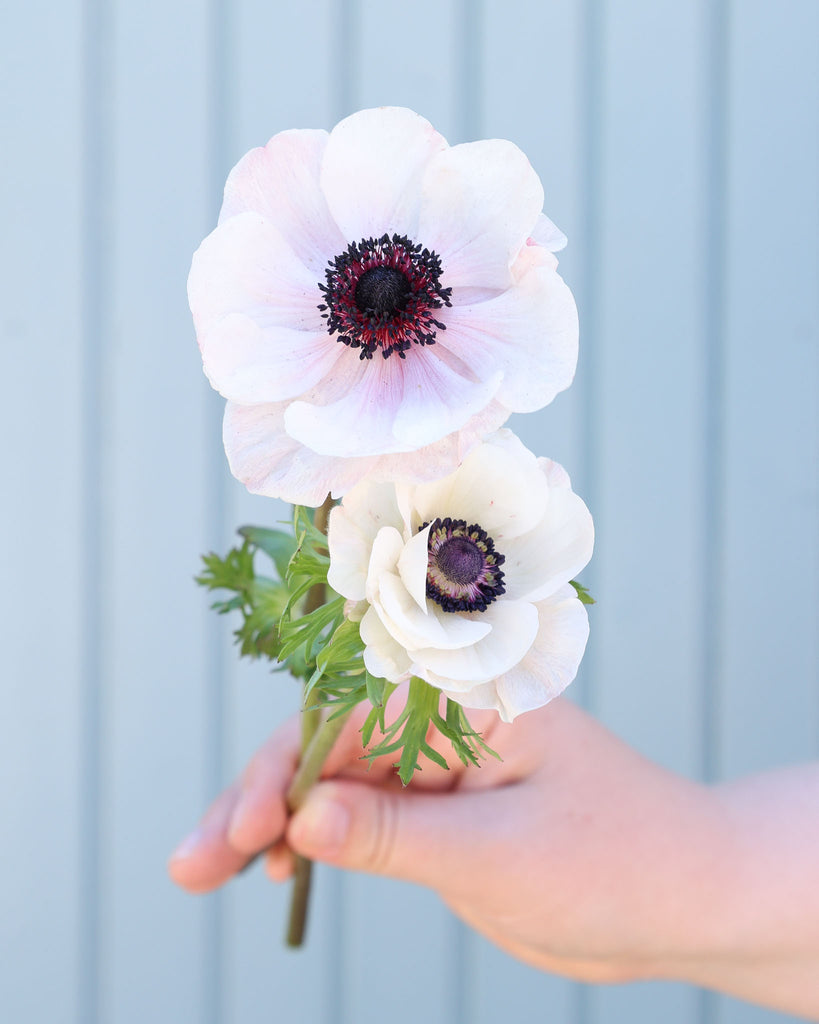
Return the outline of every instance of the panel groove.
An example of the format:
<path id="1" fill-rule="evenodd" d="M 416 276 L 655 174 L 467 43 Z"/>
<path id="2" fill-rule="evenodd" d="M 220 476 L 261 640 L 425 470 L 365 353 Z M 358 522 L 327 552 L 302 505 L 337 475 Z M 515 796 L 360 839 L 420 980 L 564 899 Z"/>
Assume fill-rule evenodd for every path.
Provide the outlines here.
<path id="1" fill-rule="evenodd" d="M 232 24 L 227 0 L 210 0 L 209 79 L 209 190 L 214 224 L 221 204 L 226 168 L 230 163 L 231 138 L 230 125 L 230 100 Z M 203 681 L 205 710 L 204 722 L 206 760 L 204 766 L 204 792 L 217 794 L 224 784 L 226 769 L 227 680 L 226 673 L 227 643 L 224 630 L 208 629 L 206 633 L 206 677 Z M 206 1018 L 203 1024 L 222 1024 L 226 1017 L 225 994 L 225 918 L 224 895 L 221 890 L 209 896 L 204 922 L 202 1007 Z M 224 455 L 219 444 L 210 444 L 206 464 L 207 512 L 205 524 L 210 550 L 221 550 L 227 531 L 227 499 L 224 469 Z M 212 391 L 203 405 L 209 426 L 204 433 L 205 438 L 219 438 L 224 402 Z"/>
<path id="2" fill-rule="evenodd" d="M 104 340 L 111 322 L 109 261 L 106 257 L 113 241 L 110 220 L 111 180 L 110 123 L 111 70 L 110 65 L 111 13 L 105 0 L 85 0 L 83 35 L 84 62 L 83 101 L 84 110 L 83 201 L 84 230 L 82 287 L 83 361 L 82 441 L 84 513 L 81 542 L 84 568 L 81 674 L 83 682 L 82 707 L 80 846 L 80 965 L 76 1013 L 78 1024 L 96 1024 L 100 1020 L 101 980 L 101 897 L 102 839 L 101 786 L 103 758 L 104 688 L 102 684 L 102 622 L 103 548 L 106 526 L 103 505 L 101 440 L 106 436 L 103 397 L 108 368 Z"/>
<path id="3" fill-rule="evenodd" d="M 723 630 L 721 614 L 724 598 L 721 567 L 724 538 L 723 520 L 724 508 L 724 353 L 725 278 L 724 274 L 726 218 L 726 154 L 728 90 L 728 14 L 724 0 L 713 0 L 707 7 L 706 36 L 706 83 L 703 93 L 704 106 L 706 202 L 703 237 L 708 239 L 703 260 L 705 308 L 704 340 L 705 388 L 705 418 L 703 442 L 704 512 L 703 534 L 704 544 L 701 578 L 709 583 L 704 588 L 702 607 L 701 730 L 701 778 L 707 782 L 714 782 L 720 761 L 719 724 L 720 643 Z M 700 990 L 698 997 L 699 1024 L 716 1024 L 719 1000 L 713 992 Z"/>
<path id="4" fill-rule="evenodd" d="M 580 492 L 595 516 L 602 516 L 600 478 L 598 462 L 600 384 L 598 366 L 599 307 L 603 269 L 600 262 L 602 213 L 601 204 L 604 171 L 603 132 L 604 34 L 604 6 L 596 0 L 584 0 L 581 42 L 583 52 L 579 63 L 582 73 L 579 89 L 583 121 L 581 169 L 582 179 L 582 220 L 579 239 L 582 263 L 577 289 L 577 299 L 580 316 L 580 338 L 579 379 L 575 382 L 582 411 L 580 428 L 581 440 Z M 577 682 L 581 702 L 586 708 L 594 707 L 594 647 L 593 642 L 584 660 L 584 670 Z M 596 578 L 594 559 L 587 569 L 590 589 L 594 590 Z"/>
<path id="5" fill-rule="evenodd" d="M 334 74 L 337 86 L 334 115 L 334 123 L 347 116 L 359 107 L 360 101 L 358 96 L 356 72 L 360 63 L 361 13 L 359 0 L 347 0 L 335 8 L 336 27 L 339 44 L 333 53 L 336 63 Z M 328 130 L 333 125 L 327 125 Z"/>
<path id="6" fill-rule="evenodd" d="M 599 325 L 598 313 L 603 269 L 600 264 L 601 204 L 604 153 L 602 145 L 603 129 L 602 119 L 604 70 L 605 5 L 597 0 L 583 0 L 581 40 L 582 52 L 578 64 L 582 74 L 579 91 L 582 116 L 581 153 L 581 230 L 579 234 L 581 265 L 577 291 L 577 299 L 580 318 L 580 343 L 578 397 L 580 409 L 581 494 L 596 518 L 603 514 L 600 505 L 601 489 L 597 453 L 599 422 L 597 407 L 599 401 L 596 342 Z M 594 708 L 596 671 L 595 647 L 592 640 L 587 649 L 583 669 L 574 683 L 579 701 L 587 709 Z M 581 983 L 573 983 L 571 1004 L 572 1024 L 593 1024 L 594 1013 L 591 988 Z M 595 593 L 596 573 L 594 559 L 586 570 L 589 588 Z"/>

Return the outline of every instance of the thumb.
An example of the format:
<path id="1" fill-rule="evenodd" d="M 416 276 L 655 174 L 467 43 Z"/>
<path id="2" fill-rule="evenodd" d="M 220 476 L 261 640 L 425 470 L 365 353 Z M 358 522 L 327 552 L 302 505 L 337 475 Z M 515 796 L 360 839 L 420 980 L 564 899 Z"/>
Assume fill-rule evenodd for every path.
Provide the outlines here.
<path id="1" fill-rule="evenodd" d="M 492 791 L 473 791 L 466 793 L 391 791 L 356 782 L 334 780 L 316 785 L 288 825 L 287 840 L 293 850 L 311 859 L 346 868 L 407 880 L 445 892 L 468 887 L 467 877 L 475 875 L 477 849 L 481 860 L 491 855 L 484 824 L 492 819 L 491 811 L 483 806 L 485 801 L 494 802 Z"/>

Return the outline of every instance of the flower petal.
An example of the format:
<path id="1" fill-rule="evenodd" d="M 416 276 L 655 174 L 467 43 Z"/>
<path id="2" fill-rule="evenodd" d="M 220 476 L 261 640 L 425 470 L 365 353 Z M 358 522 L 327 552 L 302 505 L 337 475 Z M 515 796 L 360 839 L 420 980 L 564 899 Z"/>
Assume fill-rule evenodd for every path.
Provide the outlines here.
<path id="1" fill-rule="evenodd" d="M 428 614 L 428 607 L 426 595 L 426 580 L 429 561 L 428 545 L 431 523 L 412 537 L 405 545 L 398 562 L 399 575 L 407 591 L 424 614 Z"/>
<path id="2" fill-rule="evenodd" d="M 375 607 L 384 626 L 398 642 L 411 652 L 418 648 L 434 647 L 439 650 L 451 650 L 465 648 L 478 642 L 490 633 L 491 624 L 487 621 L 444 612 L 435 603 L 429 602 L 426 612 L 420 609 L 398 576 L 388 572 L 378 576 L 372 574 L 368 583 L 373 582 L 371 602 Z"/>
<path id="3" fill-rule="evenodd" d="M 412 350 L 402 359 L 394 357 L 359 360 L 351 350 L 336 365 L 335 393 L 342 392 L 341 397 L 322 406 L 304 401 L 294 402 L 288 409 L 285 419 L 287 433 L 318 453 L 343 457 L 384 454 L 417 450 L 455 432 L 490 403 L 500 381 L 500 373 L 488 380 L 473 382 L 461 376 L 428 349 Z"/>
<path id="4" fill-rule="evenodd" d="M 498 694 L 494 680 L 484 683 L 478 684 L 465 691 L 443 690 L 444 696 L 466 708 L 478 710 L 494 710 L 502 715 L 504 710 Z"/>
<path id="5" fill-rule="evenodd" d="M 428 350 L 420 349 L 407 353 L 407 358 L 401 361 L 404 386 L 402 400 L 395 416 L 393 430 L 394 436 L 413 448 L 422 447 L 458 430 L 473 416 L 481 412 L 493 398 L 501 383 L 503 373 L 499 372 L 472 381 L 448 364 L 445 353 L 437 353 L 433 356 Z"/>
<path id="6" fill-rule="evenodd" d="M 284 427 L 285 402 L 244 406 L 229 402 L 225 411 L 223 439 L 232 474 L 252 492 L 317 508 L 329 492 L 338 499 L 365 478 L 375 481 L 392 481 L 399 479 L 408 482 L 439 477 L 453 470 L 480 440 L 481 435 L 494 429 L 509 414 L 495 402 L 467 423 L 463 430 L 431 445 L 406 454 L 340 459 L 315 453 L 287 434 Z"/>
<path id="7" fill-rule="evenodd" d="M 364 616 L 360 625 L 361 640 L 365 643 L 364 662 L 367 669 L 373 676 L 385 678 L 394 683 L 403 681 L 410 676 L 411 661 L 404 648 L 396 642 L 383 625 L 374 609 L 370 608 Z"/>
<path id="8" fill-rule="evenodd" d="M 228 399 L 245 404 L 274 402 L 300 395 L 316 385 L 331 372 L 341 354 L 341 347 L 325 333 L 312 334 L 279 326 L 264 329 L 244 314 L 234 313 L 222 318 L 200 338 L 204 370 L 213 387 Z"/>
<path id="9" fill-rule="evenodd" d="M 436 251 L 441 258 L 443 270 L 442 283 L 454 289 L 465 287 L 506 288 L 511 280 L 510 266 L 533 229 L 543 205 L 543 188 L 537 175 L 520 149 L 512 143 L 502 140 L 488 140 L 455 146 L 437 155 L 429 164 L 424 175 L 417 237 L 425 246 Z"/>
<path id="10" fill-rule="evenodd" d="M 386 576 L 391 576 L 396 568 L 403 546 L 403 537 L 393 526 L 384 526 L 377 533 L 372 543 L 365 584 L 366 599 L 372 604 L 379 600 L 381 581 Z"/>
<path id="11" fill-rule="evenodd" d="M 585 650 L 589 632 L 588 616 L 584 606 L 577 598 L 573 588 L 567 585 L 550 598 L 536 604 L 540 624 L 535 641 L 524 659 L 514 669 L 496 679 L 497 695 L 502 706 L 501 717 L 508 722 L 521 713 L 544 705 L 562 692 L 575 677 Z"/>
<path id="12" fill-rule="evenodd" d="M 328 140 L 321 171 L 321 185 L 333 217 L 348 241 L 396 233 L 414 238 L 416 234 L 421 177 L 426 166 L 433 157 L 447 148 L 446 140 L 422 117 L 406 108 L 386 107 L 358 112 L 336 124 Z"/>
<path id="13" fill-rule="evenodd" d="M 264 404 L 246 406 L 228 402 L 223 423 L 223 441 L 232 474 L 244 484 L 250 492 L 276 498 L 292 503 L 318 507 L 329 493 L 338 498 L 361 479 L 372 466 L 372 460 L 354 459 L 344 462 L 316 454 L 292 439 L 284 432 L 283 419 L 286 403 Z"/>
<path id="14" fill-rule="evenodd" d="M 383 359 L 361 360 L 348 348 L 337 366 L 337 372 L 331 386 L 325 386 L 323 396 L 332 399 L 323 406 L 306 401 L 295 401 L 288 407 L 285 417 L 285 429 L 295 439 L 320 454 L 337 457 L 360 456 L 407 450 L 410 446 L 395 439 L 392 433 L 392 426 L 403 395 L 403 374 L 394 364 L 401 360 Z"/>
<path id="15" fill-rule="evenodd" d="M 521 536 L 509 540 L 503 550 L 506 560 L 503 567 L 507 594 L 510 598 L 537 601 L 547 597 L 572 579 L 591 559 L 594 543 L 594 528 L 592 518 L 582 499 L 566 485 L 551 487 L 544 517 L 534 529 Z"/>
<path id="16" fill-rule="evenodd" d="M 441 346 L 468 364 L 483 377 L 501 369 L 504 378 L 497 392 L 498 400 L 515 412 L 530 412 L 541 408 L 572 383 L 576 367 L 578 352 L 578 323 L 576 306 L 571 291 L 551 267 L 532 262 L 518 281 L 502 293 L 473 305 L 457 304 L 446 311 L 445 320 L 448 329 L 437 336 Z"/>
<path id="17" fill-rule="evenodd" d="M 345 248 L 346 243 L 330 212 L 319 182 L 321 165 L 329 135 L 325 130 L 305 130 L 284 131 L 270 139 L 266 146 L 253 149 L 242 158 L 229 174 L 225 187 L 223 203 L 219 219 L 220 223 L 243 212 L 252 211 L 274 224 L 304 264 L 321 280 L 328 260 Z"/>
<path id="18" fill-rule="evenodd" d="M 501 554 L 505 554 L 503 543 L 507 538 L 516 537 L 533 529 L 542 516 L 548 500 L 548 486 L 536 458 L 510 430 L 500 430 L 470 452 L 459 469 L 444 479 L 418 485 L 413 492 L 414 526 L 445 516 L 480 525 L 492 538 Z"/>
<path id="19" fill-rule="evenodd" d="M 343 504 L 331 509 L 328 526 L 328 545 L 331 561 L 328 573 L 328 583 L 338 593 L 351 600 L 362 601 L 366 595 L 366 581 L 372 544 L 379 531 L 385 526 L 401 526 L 401 518 L 396 505 L 394 486 L 384 483 L 372 483 L 353 488 Z"/>
<path id="20" fill-rule="evenodd" d="M 470 617 L 491 626 L 491 630 L 480 640 L 468 647 L 453 650 L 430 648 L 409 651 L 413 661 L 413 673 L 444 690 L 464 692 L 476 684 L 487 682 L 509 671 L 522 660 L 534 642 L 538 632 L 538 612 L 534 605 L 523 601 L 498 600 L 482 612 L 472 613 Z"/>
<path id="21" fill-rule="evenodd" d="M 541 213 L 538 217 L 535 226 L 530 235 L 531 241 L 543 247 L 550 252 L 557 252 L 566 247 L 568 240 L 566 236 L 545 214 Z"/>
<path id="22" fill-rule="evenodd" d="M 216 321 L 231 313 L 243 313 L 264 327 L 276 325 L 313 333 L 327 330 L 318 308 L 322 298 L 315 278 L 298 257 L 283 236 L 275 227 L 255 213 L 242 213 L 224 222 L 204 240 L 194 255 L 188 282 L 188 297 L 198 335 L 206 334 Z"/>

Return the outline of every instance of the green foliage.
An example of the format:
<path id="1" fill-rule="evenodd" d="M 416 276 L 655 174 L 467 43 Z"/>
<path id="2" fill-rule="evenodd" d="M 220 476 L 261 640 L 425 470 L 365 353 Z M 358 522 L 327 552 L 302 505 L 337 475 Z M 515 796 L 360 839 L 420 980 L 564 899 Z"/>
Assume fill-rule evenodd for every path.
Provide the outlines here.
<path id="1" fill-rule="evenodd" d="M 596 603 L 595 599 L 590 594 L 586 588 L 576 580 L 571 580 L 570 583 L 574 588 L 580 601 L 586 605 L 592 605 Z"/>
<path id="2" fill-rule="evenodd" d="M 212 553 L 203 557 L 204 571 L 195 580 L 209 590 L 225 590 L 232 593 L 231 597 L 215 601 L 212 606 L 220 615 L 239 610 L 242 617 L 241 624 L 234 634 L 242 656 L 253 658 L 266 657 L 274 661 L 279 659 L 280 645 L 277 624 L 288 599 L 287 587 L 280 581 L 263 576 L 257 576 L 254 570 L 255 548 L 248 539 L 240 547 L 231 549 L 224 558 Z"/>
<path id="3" fill-rule="evenodd" d="M 440 714 L 441 692 L 418 678 L 412 679 L 406 704 L 393 724 L 385 721 L 385 705 L 396 686 L 384 679 L 374 677 L 365 669 L 359 624 L 344 617 L 345 600 L 327 585 L 329 561 L 325 535 L 314 525 L 312 511 L 297 505 L 294 509 L 293 533 L 251 526 L 240 528 L 241 544 L 222 557 L 213 553 L 203 556 L 204 570 L 195 580 L 209 590 L 227 592 L 211 606 L 221 614 L 238 612 L 242 620 L 234 635 L 242 657 L 265 658 L 304 682 L 305 702 L 330 708 L 330 718 L 344 714 L 365 700 L 371 706 L 361 731 L 369 759 L 400 753 L 396 766 L 400 777 L 406 785 L 419 765 L 421 754 L 446 769 L 446 759 L 427 741 L 431 729 L 437 730 L 451 742 L 454 752 L 464 764 L 477 764 L 486 753 L 497 757 L 470 726 L 461 706 L 447 699 L 444 714 Z M 371 746 L 377 729 L 382 738 Z"/>
<path id="4" fill-rule="evenodd" d="M 484 754 L 499 757 L 469 725 L 462 707 L 447 697 L 445 717 L 440 714 L 441 692 L 418 677 L 412 677 L 406 705 L 397 719 L 385 729 L 381 720 L 383 740 L 368 750 L 369 761 L 401 751 L 397 764 L 399 776 L 404 784 L 408 784 L 415 770 L 421 767 L 418 760 L 421 753 L 444 769 L 448 768 L 446 760 L 428 741 L 430 727 L 436 729 L 449 740 L 455 753 L 465 765 L 478 765 Z"/>

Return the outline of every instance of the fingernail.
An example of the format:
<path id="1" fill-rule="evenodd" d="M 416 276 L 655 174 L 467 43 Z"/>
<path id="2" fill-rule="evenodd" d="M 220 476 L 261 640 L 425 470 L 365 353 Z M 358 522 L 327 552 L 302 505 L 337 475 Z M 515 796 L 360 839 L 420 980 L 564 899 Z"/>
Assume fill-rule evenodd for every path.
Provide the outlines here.
<path id="1" fill-rule="evenodd" d="M 306 803 L 293 819 L 290 832 L 291 841 L 296 845 L 317 853 L 322 852 L 326 854 L 337 852 L 345 843 L 350 827 L 350 813 L 343 804 L 317 794 L 308 798 Z"/>
<path id="2" fill-rule="evenodd" d="M 171 855 L 170 860 L 182 860 L 192 855 L 200 845 L 203 833 L 201 829 L 196 829 L 181 842 Z"/>
<path id="3" fill-rule="evenodd" d="M 246 819 L 249 815 L 249 811 L 252 809 L 250 803 L 244 794 L 239 800 L 229 820 L 227 831 L 228 841 L 230 842 L 236 835 L 240 836 Z"/>

